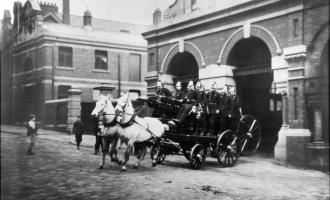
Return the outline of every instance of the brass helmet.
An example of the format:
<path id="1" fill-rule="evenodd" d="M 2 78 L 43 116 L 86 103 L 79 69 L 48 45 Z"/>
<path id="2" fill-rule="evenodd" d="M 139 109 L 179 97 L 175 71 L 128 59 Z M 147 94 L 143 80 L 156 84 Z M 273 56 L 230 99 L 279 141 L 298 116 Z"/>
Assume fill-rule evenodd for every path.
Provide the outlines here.
<path id="1" fill-rule="evenodd" d="M 177 90 L 181 90 L 182 88 L 181 82 L 179 80 L 176 84 L 176 88 Z"/>
<path id="2" fill-rule="evenodd" d="M 199 81 L 198 80 L 195 86 L 196 89 L 199 90 L 202 88 L 201 82 Z"/>
<path id="3" fill-rule="evenodd" d="M 232 95 L 236 95 L 236 88 L 234 87 L 230 87 L 229 89 L 229 93 Z"/>
<path id="4" fill-rule="evenodd" d="M 188 86 L 187 84 L 187 89 L 192 90 L 194 89 L 194 86 L 193 81 L 189 81 Z"/>
<path id="5" fill-rule="evenodd" d="M 158 80 L 157 82 L 157 86 L 158 88 L 162 87 L 162 83 L 161 80 Z"/>

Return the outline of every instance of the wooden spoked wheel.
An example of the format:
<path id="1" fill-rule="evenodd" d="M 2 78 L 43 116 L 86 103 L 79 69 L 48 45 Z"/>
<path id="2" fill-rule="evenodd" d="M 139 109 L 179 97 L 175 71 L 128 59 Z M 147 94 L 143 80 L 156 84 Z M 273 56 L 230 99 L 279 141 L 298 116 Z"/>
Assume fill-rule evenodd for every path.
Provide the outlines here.
<path id="1" fill-rule="evenodd" d="M 202 167 L 204 160 L 205 162 L 206 152 L 204 146 L 200 144 L 195 144 L 191 150 L 190 155 L 190 163 L 193 169 L 199 169 Z"/>
<path id="2" fill-rule="evenodd" d="M 155 157 L 157 164 L 159 164 L 163 163 L 164 159 L 165 161 L 166 155 L 166 154 L 162 146 L 158 145 L 153 145 L 151 149 L 151 159 L 153 160 Z"/>
<path id="3" fill-rule="evenodd" d="M 216 153 L 217 151 L 217 158 L 220 165 L 220 166 L 225 167 L 229 167 L 234 166 L 237 161 L 239 157 L 238 146 L 237 138 L 234 133 L 234 132 L 230 130 L 226 130 L 218 137 L 217 146 Z"/>
<path id="4" fill-rule="evenodd" d="M 248 156 L 256 152 L 260 144 L 261 138 L 261 128 L 260 124 L 254 116 L 250 115 L 246 115 L 242 116 L 238 124 L 236 132 L 239 138 L 239 143 L 241 155 L 246 156 Z"/>

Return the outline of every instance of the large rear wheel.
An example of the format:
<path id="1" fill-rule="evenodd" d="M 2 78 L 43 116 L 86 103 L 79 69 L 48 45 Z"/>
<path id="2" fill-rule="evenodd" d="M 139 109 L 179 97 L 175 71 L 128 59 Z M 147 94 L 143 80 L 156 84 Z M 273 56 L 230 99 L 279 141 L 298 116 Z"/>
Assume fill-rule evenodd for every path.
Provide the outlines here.
<path id="1" fill-rule="evenodd" d="M 239 138 L 239 142 L 241 155 L 246 156 L 248 156 L 256 152 L 260 144 L 261 138 L 261 128 L 260 124 L 254 116 L 250 115 L 245 115 L 243 116 L 242 116 L 238 124 L 237 130 L 236 131 Z"/>

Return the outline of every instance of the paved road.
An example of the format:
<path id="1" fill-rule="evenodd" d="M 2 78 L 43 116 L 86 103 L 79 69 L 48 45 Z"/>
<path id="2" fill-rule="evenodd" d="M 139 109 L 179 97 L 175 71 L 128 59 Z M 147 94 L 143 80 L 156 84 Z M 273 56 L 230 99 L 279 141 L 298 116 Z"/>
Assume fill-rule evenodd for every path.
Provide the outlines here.
<path id="1" fill-rule="evenodd" d="M 23 133 L 6 133 L 1 130 L 1 199 L 29 199 L 33 200 L 40 199 L 246 199 L 329 199 L 329 175 L 318 171 L 288 168 L 274 164 L 272 159 L 258 156 L 240 159 L 236 166 L 229 168 L 219 168 L 215 159 L 208 159 L 205 167 L 201 170 L 191 170 L 189 164 L 183 157 L 173 156 L 166 158 L 164 165 L 160 165 L 155 168 L 151 167 L 151 161 L 148 156 L 144 161 L 141 168 L 137 170 L 132 168 L 136 160 L 133 156 L 128 164 L 128 172 L 122 173 L 117 165 L 107 162 L 103 171 L 96 168 L 100 160 L 100 155 L 93 155 L 93 149 L 88 146 L 82 147 L 80 151 L 76 149 L 74 145 L 65 140 L 58 138 L 67 138 L 68 136 L 62 134 L 54 135 L 48 138 L 41 133 L 34 151 L 36 155 L 25 155 L 25 138 Z"/>

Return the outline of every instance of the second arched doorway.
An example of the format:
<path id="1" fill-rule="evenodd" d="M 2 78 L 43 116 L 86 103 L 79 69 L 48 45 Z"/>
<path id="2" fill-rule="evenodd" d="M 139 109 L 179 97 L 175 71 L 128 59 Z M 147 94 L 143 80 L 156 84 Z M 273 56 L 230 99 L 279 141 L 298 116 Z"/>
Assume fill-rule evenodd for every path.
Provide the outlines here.
<path id="1" fill-rule="evenodd" d="M 189 80 L 193 80 L 194 82 L 198 80 L 198 76 L 199 68 L 198 64 L 195 58 L 190 52 L 186 51 L 180 53 L 176 53 L 170 61 L 167 69 L 166 74 L 171 75 L 173 78 L 173 82 L 181 81 L 184 89 L 187 85 L 189 81 Z"/>
<path id="2" fill-rule="evenodd" d="M 262 139 L 259 150 L 264 152 L 272 154 L 277 140 L 277 135 L 282 123 L 281 98 L 280 94 L 272 94 L 272 88 L 273 76 L 271 66 L 271 54 L 266 44 L 260 39 L 256 37 L 251 37 L 247 39 L 242 39 L 236 43 L 229 53 L 226 63 L 228 65 L 235 66 L 237 70 L 234 70 L 234 79 L 236 83 L 237 93 L 241 100 L 243 113 L 253 115 L 260 121 L 262 128 Z"/>

